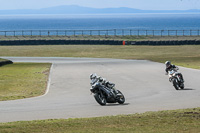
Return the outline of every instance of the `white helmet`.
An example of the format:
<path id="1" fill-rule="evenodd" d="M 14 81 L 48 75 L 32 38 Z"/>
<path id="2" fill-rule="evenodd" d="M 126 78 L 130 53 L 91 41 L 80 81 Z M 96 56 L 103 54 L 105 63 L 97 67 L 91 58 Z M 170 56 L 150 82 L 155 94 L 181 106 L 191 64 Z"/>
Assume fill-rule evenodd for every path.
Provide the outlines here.
<path id="1" fill-rule="evenodd" d="M 90 77 L 91 81 L 92 79 L 96 79 L 97 78 L 97 74 L 95 73 L 91 74 L 90 73 Z"/>
<path id="2" fill-rule="evenodd" d="M 165 64 L 167 69 L 169 66 L 171 66 L 171 62 L 170 61 L 166 61 Z"/>
<path id="3" fill-rule="evenodd" d="M 90 84 L 92 85 L 98 81 L 98 77 L 96 73 L 94 73 L 90 75 L 91 83 Z"/>

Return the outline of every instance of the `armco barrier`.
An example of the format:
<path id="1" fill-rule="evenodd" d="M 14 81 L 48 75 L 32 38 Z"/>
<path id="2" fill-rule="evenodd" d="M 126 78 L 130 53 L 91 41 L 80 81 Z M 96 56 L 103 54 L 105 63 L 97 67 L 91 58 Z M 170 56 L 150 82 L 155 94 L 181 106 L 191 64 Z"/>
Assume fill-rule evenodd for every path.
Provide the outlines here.
<path id="1" fill-rule="evenodd" d="M 170 40 L 168 41 L 127 41 L 127 45 L 200 45 L 200 40 Z"/>
<path id="2" fill-rule="evenodd" d="M 0 45 L 2 46 L 17 45 L 81 45 L 85 44 L 92 45 L 122 45 L 122 41 L 118 40 L 5 40 L 7 41 L 3 40 L 5 41 L 0 41 Z"/>
<path id="3" fill-rule="evenodd" d="M 0 41 L 0 45 L 5 46 L 23 45 L 125 45 L 123 44 L 128 45 L 200 45 L 200 40 L 178 40 L 160 41 L 131 41 L 113 40 L 2 40 L 4 41 Z"/>

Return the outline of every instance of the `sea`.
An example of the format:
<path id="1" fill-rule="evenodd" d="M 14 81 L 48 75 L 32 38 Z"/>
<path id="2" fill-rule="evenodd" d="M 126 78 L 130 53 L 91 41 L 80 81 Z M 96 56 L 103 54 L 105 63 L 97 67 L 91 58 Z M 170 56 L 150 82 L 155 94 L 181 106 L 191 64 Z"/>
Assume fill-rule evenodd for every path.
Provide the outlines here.
<path id="1" fill-rule="evenodd" d="M 0 31 L 6 31 L 29 30 L 109 30 L 114 29 L 143 30 L 200 30 L 200 14 L 145 14 L 139 13 L 141 14 L 90 14 L 82 15 L 78 14 L 64 15 L 58 15 L 60 14 L 54 15 L 0 15 Z"/>

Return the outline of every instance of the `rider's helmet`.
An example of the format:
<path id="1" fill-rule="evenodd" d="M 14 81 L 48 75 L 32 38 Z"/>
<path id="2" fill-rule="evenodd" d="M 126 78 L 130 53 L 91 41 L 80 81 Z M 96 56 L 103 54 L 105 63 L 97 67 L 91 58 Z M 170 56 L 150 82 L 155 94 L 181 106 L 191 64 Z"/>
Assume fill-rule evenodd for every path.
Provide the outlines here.
<path id="1" fill-rule="evenodd" d="M 98 77 L 96 73 L 94 73 L 90 75 L 91 83 L 91 85 L 95 83 L 96 81 L 97 83 Z"/>
<path id="2" fill-rule="evenodd" d="M 166 68 L 169 68 L 171 66 L 171 62 L 169 61 L 167 61 L 165 62 Z"/>
<path id="3" fill-rule="evenodd" d="M 91 81 L 92 79 L 96 79 L 97 78 L 97 74 L 95 73 L 91 74 L 90 73 L 90 77 Z"/>

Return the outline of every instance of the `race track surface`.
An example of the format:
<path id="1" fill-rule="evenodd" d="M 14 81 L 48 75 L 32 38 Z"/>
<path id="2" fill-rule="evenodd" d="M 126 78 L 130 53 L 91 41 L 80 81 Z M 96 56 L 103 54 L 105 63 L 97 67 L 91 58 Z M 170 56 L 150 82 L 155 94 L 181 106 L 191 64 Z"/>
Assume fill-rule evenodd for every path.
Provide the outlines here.
<path id="1" fill-rule="evenodd" d="M 152 111 L 167 110 L 200 107 L 200 71 L 192 69 L 180 67 L 179 71 L 183 74 L 185 81 L 185 89 L 176 91 L 168 80 L 168 76 L 165 75 L 165 65 L 161 63 L 157 63 L 144 60 L 133 60 L 111 59 L 83 58 L 41 57 L 1 57 L 4 58 L 9 59 L 15 62 L 50 62 L 52 63 L 48 93 L 42 96 L 18 100 L 0 102 L 0 122 L 22 121 L 31 120 L 53 119 L 64 118 L 64 119 L 71 118 L 96 117 L 102 116 L 126 114 L 141 113 L 148 111 Z M 89 75 L 92 73 L 96 73 L 99 75 L 116 84 L 116 88 L 120 90 L 125 95 L 126 101 L 124 105 L 114 104 L 107 104 L 107 106 L 101 106 L 97 103 L 92 95 L 90 95 L 90 82 Z"/>

